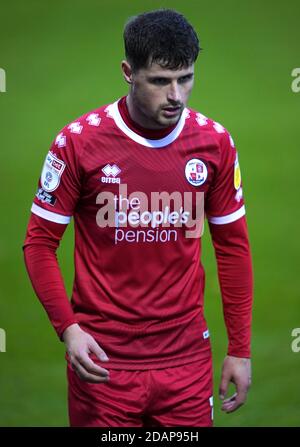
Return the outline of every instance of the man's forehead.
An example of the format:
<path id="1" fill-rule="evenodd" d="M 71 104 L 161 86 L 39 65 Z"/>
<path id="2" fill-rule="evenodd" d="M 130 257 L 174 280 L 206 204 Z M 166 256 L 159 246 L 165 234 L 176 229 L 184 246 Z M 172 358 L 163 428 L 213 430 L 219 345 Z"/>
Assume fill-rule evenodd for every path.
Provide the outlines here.
<path id="1" fill-rule="evenodd" d="M 183 67 L 178 69 L 171 69 L 163 67 L 159 64 L 155 62 L 154 61 L 151 65 L 146 68 L 143 69 L 145 75 L 147 76 L 156 77 L 175 78 L 183 76 L 190 74 L 194 72 L 194 64 L 191 65 L 187 67 Z"/>

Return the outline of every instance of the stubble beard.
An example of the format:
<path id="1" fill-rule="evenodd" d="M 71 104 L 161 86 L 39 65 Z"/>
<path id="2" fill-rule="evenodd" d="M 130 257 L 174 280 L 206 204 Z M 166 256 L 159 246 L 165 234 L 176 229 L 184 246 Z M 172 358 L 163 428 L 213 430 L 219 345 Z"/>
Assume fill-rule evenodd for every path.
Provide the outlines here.
<path id="1" fill-rule="evenodd" d="M 142 102 L 140 102 L 138 98 L 132 95 L 132 103 L 135 108 L 136 112 L 140 116 L 142 123 L 136 123 L 146 128 L 156 130 L 164 129 L 174 125 L 180 120 L 183 110 L 183 105 L 179 114 L 174 117 L 163 117 L 163 108 L 161 105 L 154 113 L 152 110 L 148 110 L 146 105 Z"/>

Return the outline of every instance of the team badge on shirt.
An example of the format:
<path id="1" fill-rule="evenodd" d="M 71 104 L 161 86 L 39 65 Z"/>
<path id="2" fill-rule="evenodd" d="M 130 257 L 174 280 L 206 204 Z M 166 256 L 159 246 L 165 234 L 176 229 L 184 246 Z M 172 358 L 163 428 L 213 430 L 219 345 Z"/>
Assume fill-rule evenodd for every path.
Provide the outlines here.
<path id="1" fill-rule="evenodd" d="M 186 178 L 191 185 L 195 186 L 200 186 L 206 181 L 208 173 L 206 165 L 199 159 L 191 159 L 186 163 L 185 172 Z"/>
<path id="2" fill-rule="evenodd" d="M 64 170 L 66 165 L 63 161 L 59 159 L 51 152 L 49 152 L 46 157 L 43 168 L 41 176 L 41 185 L 44 191 L 49 192 L 56 190 L 60 183 L 60 179 Z"/>
<path id="3" fill-rule="evenodd" d="M 236 157 L 234 165 L 234 186 L 237 191 L 240 188 L 241 184 L 241 173 L 239 164 L 238 159 L 238 155 L 236 155 Z"/>

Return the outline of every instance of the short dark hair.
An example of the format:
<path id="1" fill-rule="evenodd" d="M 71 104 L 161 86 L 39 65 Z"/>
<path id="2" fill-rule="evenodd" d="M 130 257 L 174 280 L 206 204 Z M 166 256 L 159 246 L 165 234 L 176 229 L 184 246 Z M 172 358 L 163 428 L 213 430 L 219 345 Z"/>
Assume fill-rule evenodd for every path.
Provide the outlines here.
<path id="1" fill-rule="evenodd" d="M 154 62 L 159 63 L 162 67 L 170 69 L 178 69 L 189 66 L 195 62 L 201 49 L 199 45 L 199 41 L 195 30 L 182 14 L 170 9 L 159 9 L 154 11 L 143 13 L 130 19 L 125 26 L 123 35 L 125 47 L 125 55 L 133 70 L 136 71 L 141 68 L 145 68 L 149 66 Z"/>

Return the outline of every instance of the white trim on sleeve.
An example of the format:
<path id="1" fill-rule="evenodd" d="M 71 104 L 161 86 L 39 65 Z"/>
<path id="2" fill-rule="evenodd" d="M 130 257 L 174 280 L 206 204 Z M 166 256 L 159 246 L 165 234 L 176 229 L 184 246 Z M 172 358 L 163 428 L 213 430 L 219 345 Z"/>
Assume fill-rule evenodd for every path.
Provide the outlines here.
<path id="1" fill-rule="evenodd" d="M 49 211 L 46 210 L 33 203 L 31 208 L 31 212 L 47 220 L 61 224 L 69 224 L 71 220 L 71 216 L 66 216 Z"/>
<path id="2" fill-rule="evenodd" d="M 245 215 L 245 208 L 244 204 L 241 208 L 234 212 L 225 216 L 219 217 L 211 217 L 207 216 L 207 218 L 210 223 L 217 224 L 227 224 L 235 221 Z"/>

